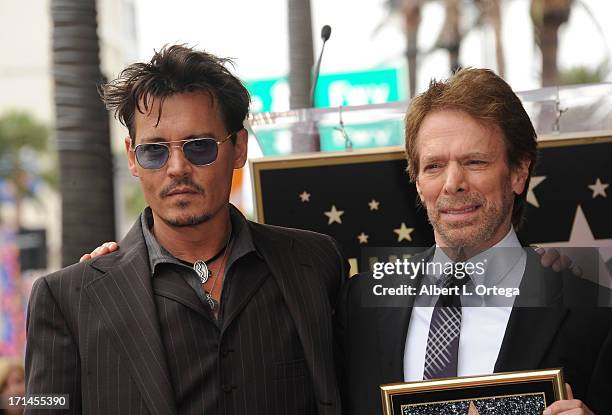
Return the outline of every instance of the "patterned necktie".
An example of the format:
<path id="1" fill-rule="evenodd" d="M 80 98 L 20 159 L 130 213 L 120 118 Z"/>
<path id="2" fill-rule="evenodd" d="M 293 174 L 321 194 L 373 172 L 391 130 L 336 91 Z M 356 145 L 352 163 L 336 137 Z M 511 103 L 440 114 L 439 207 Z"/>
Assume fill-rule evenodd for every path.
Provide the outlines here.
<path id="1" fill-rule="evenodd" d="M 457 377 L 457 371 L 459 339 L 461 324 L 461 306 L 460 295 L 441 295 L 436 304 L 431 318 L 425 358 L 423 379 L 427 380 L 448 377 Z M 461 292 L 463 286 L 469 281 L 469 277 L 465 277 L 461 279 L 456 278 L 452 275 L 444 275 L 440 285 L 442 288 L 459 287 L 458 290 Z"/>

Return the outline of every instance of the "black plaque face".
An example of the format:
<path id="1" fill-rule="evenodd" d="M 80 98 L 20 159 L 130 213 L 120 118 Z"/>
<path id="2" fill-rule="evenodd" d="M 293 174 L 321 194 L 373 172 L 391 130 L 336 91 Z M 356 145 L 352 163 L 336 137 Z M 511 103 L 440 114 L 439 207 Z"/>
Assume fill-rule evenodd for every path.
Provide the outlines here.
<path id="1" fill-rule="evenodd" d="M 532 415 L 541 415 L 547 405 L 545 393 L 541 392 L 518 395 L 499 396 L 483 398 L 477 398 L 466 400 L 455 400 L 432 403 L 408 404 L 400 406 L 402 415 L 434 415 L 438 414 L 453 415 L 515 414 Z"/>

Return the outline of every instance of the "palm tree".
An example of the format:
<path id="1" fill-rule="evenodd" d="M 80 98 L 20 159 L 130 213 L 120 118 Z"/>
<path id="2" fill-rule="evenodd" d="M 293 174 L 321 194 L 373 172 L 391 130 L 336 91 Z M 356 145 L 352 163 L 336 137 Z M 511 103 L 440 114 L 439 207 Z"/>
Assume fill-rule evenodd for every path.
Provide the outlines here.
<path id="1" fill-rule="evenodd" d="M 530 13 L 533 24 L 535 40 L 541 52 L 542 58 L 542 87 L 558 85 L 559 81 L 559 73 L 557 64 L 558 44 L 558 34 L 559 28 L 569 20 L 572 5 L 575 0 L 531 0 Z"/>
<path id="2" fill-rule="evenodd" d="M 441 48 L 447 50 L 449 54 L 450 72 L 453 73 L 460 67 L 459 58 L 459 54 L 462 38 L 462 34 L 460 30 L 461 9 L 460 0 L 445 0 L 445 19 L 438 38 L 435 44 L 435 48 Z"/>
<path id="3" fill-rule="evenodd" d="M 559 70 L 557 61 L 559 42 L 558 34 L 561 26 L 568 22 L 571 14 L 572 8 L 576 6 L 581 6 L 588 16 L 604 42 L 606 38 L 605 32 L 594 13 L 584 1 L 578 0 L 531 0 L 530 13 L 533 24 L 535 42 L 541 51 L 542 67 L 542 86 L 551 86 L 568 83 L 574 75 L 577 82 L 582 78 L 593 81 L 602 76 L 601 71 L 606 72 L 607 61 L 602 62 L 599 68 L 592 70 L 584 68 L 586 72 L 580 73 L 580 69 L 569 75 L 569 79 Z M 591 72 L 590 76 L 587 72 Z"/>
<path id="4" fill-rule="evenodd" d="M 289 49 L 289 69 L 290 109 L 310 108 L 310 92 L 312 81 L 312 71 L 314 64 L 312 35 L 311 10 L 310 0 L 288 0 L 287 6 L 288 14 Z M 320 139 L 317 122 L 313 120 L 308 120 L 304 122 L 298 122 L 291 127 L 292 153 L 317 151 L 320 149 Z"/>
<path id="5" fill-rule="evenodd" d="M 402 0 L 401 8 L 404 19 L 404 24 L 406 40 L 406 56 L 408 68 L 409 84 L 409 92 L 411 98 L 415 95 L 417 78 L 418 35 L 418 31 L 421 23 L 421 11 L 423 0 Z M 393 4 L 393 0 L 389 1 Z"/>
<path id="6" fill-rule="evenodd" d="M 418 32 L 421 22 L 421 12 L 427 0 L 386 0 L 385 5 L 388 11 L 388 16 L 381 23 L 376 30 L 386 23 L 392 15 L 401 15 L 404 22 L 404 28 L 406 36 L 406 53 L 409 77 L 410 97 L 414 96 L 417 80 L 418 59 L 438 49 L 446 49 L 449 54 L 450 72 L 454 71 L 460 66 L 459 55 L 462 40 L 472 29 L 486 23 L 492 26 L 495 36 L 496 61 L 498 73 L 503 77 L 505 66 L 501 29 L 502 25 L 501 10 L 501 0 L 472 0 L 473 6 L 477 7 L 479 12 L 477 18 L 465 32 L 460 29 L 461 13 L 465 4 L 460 0 L 444 0 L 445 12 L 445 18 L 439 35 L 433 47 L 429 50 L 418 52 Z"/>
<path id="7" fill-rule="evenodd" d="M 312 79 L 312 69 L 314 64 L 312 34 L 311 11 L 310 0 L 288 0 L 287 6 L 288 16 L 289 48 L 289 75 L 290 101 L 290 109 L 298 109 L 310 107 L 309 97 Z"/>
<path id="8" fill-rule="evenodd" d="M 482 22 L 490 24 L 493 30 L 494 36 L 496 60 L 497 74 L 504 79 L 505 73 L 505 64 L 504 47 L 502 37 L 502 0 L 474 0 L 479 9 Z"/>
<path id="9" fill-rule="evenodd" d="M 53 28 L 52 41 L 53 68 L 56 120 L 56 130 L 60 170 L 60 190 L 62 197 L 62 264 L 67 265 L 76 262 L 81 254 L 89 251 L 104 241 L 115 240 L 113 165 L 109 134 L 109 122 L 108 115 L 97 94 L 97 85 L 103 80 L 100 68 L 95 0 L 51 0 L 51 11 Z"/>
<path id="10" fill-rule="evenodd" d="M 387 24 L 395 16 L 401 16 L 405 35 L 405 54 L 408 71 L 408 78 L 409 96 L 414 97 L 416 88 L 418 60 L 419 53 L 418 46 L 418 33 L 421 22 L 421 10 L 423 5 L 426 0 L 385 0 L 383 5 L 387 11 L 387 15 L 377 26 L 374 31 L 376 33 Z"/>

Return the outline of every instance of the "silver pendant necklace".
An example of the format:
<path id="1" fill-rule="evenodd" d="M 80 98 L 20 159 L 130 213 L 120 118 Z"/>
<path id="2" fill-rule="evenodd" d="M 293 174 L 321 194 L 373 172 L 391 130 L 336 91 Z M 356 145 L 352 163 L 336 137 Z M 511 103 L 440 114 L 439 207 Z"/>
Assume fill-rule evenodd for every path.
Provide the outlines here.
<path id="1" fill-rule="evenodd" d="M 212 274 L 209 268 L 209 264 L 213 263 L 215 261 L 225 252 L 227 248 L 231 238 L 231 233 L 230 237 L 220 251 L 215 254 L 214 256 L 207 260 L 198 260 L 193 264 L 193 268 L 196 273 L 200 279 L 202 284 L 206 283 Z"/>
<path id="2" fill-rule="evenodd" d="M 202 284 L 206 283 L 211 275 L 211 273 L 205 261 L 201 260 L 199 260 L 194 263 L 193 268 L 200 279 L 200 280 Z"/>

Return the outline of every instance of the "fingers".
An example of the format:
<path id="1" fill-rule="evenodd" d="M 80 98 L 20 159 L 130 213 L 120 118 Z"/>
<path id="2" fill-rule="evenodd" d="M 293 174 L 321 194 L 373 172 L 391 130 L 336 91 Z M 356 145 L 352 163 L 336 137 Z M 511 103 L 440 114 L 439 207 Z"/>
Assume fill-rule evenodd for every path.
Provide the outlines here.
<path id="1" fill-rule="evenodd" d="M 574 275 L 578 277 L 582 277 L 583 276 L 583 272 L 580 266 L 576 265 L 575 265 L 571 267 L 571 270 Z"/>
<path id="2" fill-rule="evenodd" d="M 119 245 L 115 242 L 107 242 L 94 249 L 91 253 L 83 255 L 78 262 L 81 262 L 105 255 L 115 251 L 119 249 Z"/>
<path id="3" fill-rule="evenodd" d="M 565 255 L 560 255 L 558 259 L 554 262 L 552 267 L 554 271 L 559 272 L 559 271 L 569 269 L 572 264 L 571 260 Z"/>
<path id="4" fill-rule="evenodd" d="M 535 252 L 537 252 L 541 257 L 541 264 L 545 267 L 552 267 L 553 270 L 557 272 L 568 269 L 577 277 L 583 277 L 583 272 L 580 266 L 573 264 L 572 260 L 568 256 L 560 254 L 556 249 L 552 248 L 546 249 L 542 247 L 532 246 Z"/>
<path id="5" fill-rule="evenodd" d="M 567 398 L 568 400 L 572 400 L 574 399 L 573 394 L 573 392 L 570 385 L 567 383 L 565 383 L 565 386 Z"/>
<path id="6" fill-rule="evenodd" d="M 543 413 L 543 415 L 594 415 L 586 406 L 582 401 L 578 400 L 563 400 L 561 401 L 557 401 L 550 405 Z"/>
<path id="7" fill-rule="evenodd" d="M 545 249 L 543 254 L 541 254 L 541 262 L 542 266 L 547 267 L 547 268 L 552 266 L 559 258 L 559 253 L 556 249 L 550 248 L 546 249 Z"/>
<path id="8" fill-rule="evenodd" d="M 105 255 L 117 250 L 118 246 L 115 242 L 107 242 L 96 248 L 91 254 L 92 258 Z"/>
<path id="9" fill-rule="evenodd" d="M 567 398 L 568 399 L 557 401 L 550 405 L 543 413 L 543 415 L 594 415 L 585 404 L 581 400 L 574 399 L 572 390 L 570 385 L 566 383 L 565 385 Z"/>
<path id="10" fill-rule="evenodd" d="M 572 262 L 570 258 L 565 255 L 561 255 L 557 249 L 551 248 L 546 249 L 539 247 L 534 250 L 541 255 L 541 262 L 542 266 L 547 267 L 551 267 L 556 272 L 568 269 L 572 267 Z"/>

